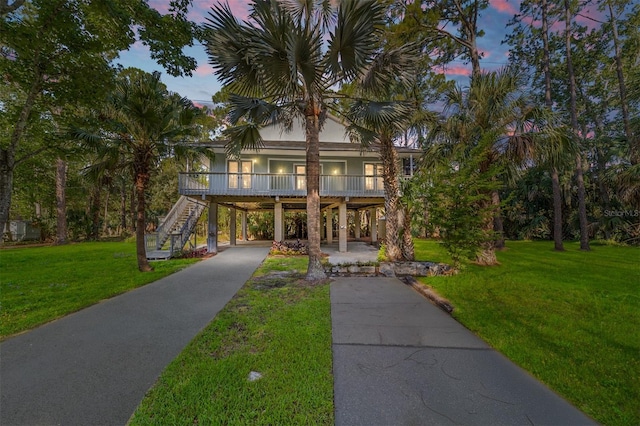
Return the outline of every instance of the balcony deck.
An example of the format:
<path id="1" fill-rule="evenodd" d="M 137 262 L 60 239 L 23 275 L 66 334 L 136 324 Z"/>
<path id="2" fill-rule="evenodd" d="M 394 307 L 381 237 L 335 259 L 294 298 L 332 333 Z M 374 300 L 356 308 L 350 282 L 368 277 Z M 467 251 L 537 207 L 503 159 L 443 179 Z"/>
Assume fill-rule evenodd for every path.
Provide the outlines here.
<path id="1" fill-rule="evenodd" d="M 179 173 L 179 194 L 190 196 L 224 196 L 271 197 L 277 196 L 284 197 L 306 197 L 306 181 L 304 175 L 288 174 L 253 174 L 211 173 Z M 383 181 L 381 177 L 346 175 L 320 175 L 320 197 L 362 197 L 371 198 L 384 197 Z"/>

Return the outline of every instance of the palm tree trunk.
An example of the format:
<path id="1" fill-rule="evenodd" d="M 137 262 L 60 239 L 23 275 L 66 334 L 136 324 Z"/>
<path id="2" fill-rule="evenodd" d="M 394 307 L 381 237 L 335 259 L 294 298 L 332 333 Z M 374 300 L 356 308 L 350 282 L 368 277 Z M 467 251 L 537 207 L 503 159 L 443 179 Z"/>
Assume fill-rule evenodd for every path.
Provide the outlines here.
<path id="1" fill-rule="evenodd" d="M 380 155 L 383 165 L 383 177 L 385 197 L 386 232 L 385 239 L 386 258 L 390 261 L 397 261 L 402 258 L 402 254 L 399 242 L 398 209 L 399 195 L 397 153 L 393 146 L 393 142 L 387 134 L 380 137 Z"/>
<path id="2" fill-rule="evenodd" d="M 412 213 L 408 207 L 403 208 L 403 228 L 402 251 L 402 255 L 405 260 L 411 261 L 415 260 L 415 252 L 413 240 L 411 231 L 412 219 Z"/>
<path id="3" fill-rule="evenodd" d="M 134 167 L 135 171 L 135 187 L 137 199 L 136 230 L 136 252 L 138 267 L 141 272 L 148 272 L 153 270 L 148 261 L 146 255 L 145 235 L 146 225 L 146 206 L 145 193 L 147 185 L 149 181 L 149 168 L 147 152 L 143 149 L 136 151 L 136 155 Z"/>
<path id="4" fill-rule="evenodd" d="M 56 172 L 55 176 L 56 190 L 56 244 L 65 244 L 67 239 L 66 199 L 66 180 L 67 164 L 63 159 L 59 158 L 56 161 Z"/>
<path id="5" fill-rule="evenodd" d="M 305 117 L 306 145 L 306 173 L 307 195 L 307 212 L 309 255 L 309 260 L 306 278 L 307 281 L 315 281 L 326 278 L 325 272 L 321 262 L 320 235 L 320 194 L 319 196 L 320 168 L 319 137 L 319 112 L 313 102 L 311 102 Z"/>
<path id="6" fill-rule="evenodd" d="M 500 197 L 498 190 L 493 190 L 491 195 L 493 207 L 495 212 L 493 219 L 493 229 L 496 235 L 495 242 L 495 249 L 501 250 L 505 248 L 504 229 L 503 220 L 502 220 L 500 204 L 501 204 Z"/>
<path id="7" fill-rule="evenodd" d="M 578 137 L 578 127 L 576 97 L 576 83 L 572 60 L 571 47 L 571 16 L 569 0 L 564 0 L 565 12 L 565 21 L 566 29 L 565 34 L 566 54 L 567 68 L 569 79 L 570 107 L 571 121 L 574 137 Z M 579 151 L 575 158 L 576 166 L 576 181 L 578 189 L 578 205 L 580 228 L 580 249 L 586 251 L 590 250 L 589 243 L 587 215 L 586 214 L 586 193 L 584 183 L 584 177 L 582 157 Z"/>
<path id="8" fill-rule="evenodd" d="M 495 240 L 492 235 L 494 231 L 494 214 L 488 213 L 493 210 L 493 208 L 489 209 L 488 206 L 493 207 L 493 203 L 490 198 L 489 200 L 480 202 L 479 211 L 485 214 L 483 229 L 485 236 L 484 240 L 480 245 L 480 249 L 476 257 L 476 263 L 485 266 L 489 266 L 498 264 L 495 252 Z M 488 197 L 491 196 L 487 193 Z"/>

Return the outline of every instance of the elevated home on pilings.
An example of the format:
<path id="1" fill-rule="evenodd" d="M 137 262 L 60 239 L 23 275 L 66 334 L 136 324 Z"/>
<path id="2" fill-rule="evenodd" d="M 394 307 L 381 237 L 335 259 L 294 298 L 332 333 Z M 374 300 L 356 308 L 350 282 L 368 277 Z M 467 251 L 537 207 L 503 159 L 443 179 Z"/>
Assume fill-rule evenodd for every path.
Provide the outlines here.
<path id="1" fill-rule="evenodd" d="M 265 145 L 258 151 L 243 151 L 238 159 L 226 157 L 224 142 L 214 143 L 215 159 L 211 162 L 209 172 L 181 173 L 179 177 L 179 191 L 181 195 L 208 205 L 209 213 L 207 246 L 209 252 L 218 252 L 218 208 L 230 208 L 230 245 L 236 245 L 236 228 L 240 226 L 242 238 L 247 239 L 247 213 L 255 211 L 273 211 L 274 240 L 283 242 L 287 237 L 285 230 L 285 216 L 287 212 L 306 212 L 306 148 L 304 127 L 300 124 L 287 133 L 277 124 L 259 130 Z M 384 236 L 378 234 L 383 227 L 378 223 L 384 209 L 383 169 L 378 150 L 375 146 L 363 151 L 360 145 L 350 142 L 345 132 L 345 127 L 336 118 L 328 117 L 320 134 L 320 186 L 322 226 L 322 237 L 326 243 L 332 243 L 337 239 L 341 253 L 348 251 L 348 238 L 362 239 L 364 233 L 373 243 Z M 413 162 L 419 151 L 407 148 L 397 148 L 401 163 L 399 170 L 411 175 Z M 240 211 L 241 223 L 236 223 L 236 211 Z"/>

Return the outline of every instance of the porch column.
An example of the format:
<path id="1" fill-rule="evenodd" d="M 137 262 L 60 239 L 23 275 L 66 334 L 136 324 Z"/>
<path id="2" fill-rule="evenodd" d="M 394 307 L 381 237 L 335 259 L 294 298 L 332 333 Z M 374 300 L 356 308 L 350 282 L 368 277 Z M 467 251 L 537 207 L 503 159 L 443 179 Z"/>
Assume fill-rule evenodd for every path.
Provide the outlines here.
<path id="1" fill-rule="evenodd" d="M 347 222 L 347 205 L 344 201 L 339 204 L 339 211 L 338 215 L 339 219 L 339 252 L 347 252 L 347 233 L 348 229 Z"/>
<path id="2" fill-rule="evenodd" d="M 236 210 L 235 208 L 231 208 L 229 209 L 230 219 L 230 245 L 235 247 L 236 243 L 236 220 L 237 222 L 236 214 Z"/>
<path id="3" fill-rule="evenodd" d="M 321 211 L 320 218 L 320 234 L 321 240 L 325 239 L 326 237 L 326 220 L 324 216 L 323 216 Z"/>
<path id="4" fill-rule="evenodd" d="M 355 210 L 354 214 L 355 230 L 355 237 L 356 239 L 360 239 L 361 235 L 361 229 L 360 231 L 361 225 L 361 213 L 359 210 Z"/>
<path id="5" fill-rule="evenodd" d="M 371 242 L 377 242 L 378 238 L 377 237 L 377 207 L 376 209 L 375 207 L 370 209 L 370 221 L 369 226 L 370 230 Z"/>
<path id="6" fill-rule="evenodd" d="M 332 221 L 333 211 L 331 208 L 327 208 L 329 209 L 326 209 L 326 230 L 327 238 L 326 236 L 327 244 L 331 244 L 333 240 L 333 234 Z"/>
<path id="7" fill-rule="evenodd" d="M 242 210 L 241 215 L 241 224 L 242 240 L 246 242 L 248 237 L 247 236 L 247 212 Z"/>
<path id="8" fill-rule="evenodd" d="M 218 229 L 217 225 L 218 219 L 218 204 L 214 202 L 209 202 L 208 227 L 207 249 L 208 253 L 217 253 L 218 233 Z"/>
<path id="9" fill-rule="evenodd" d="M 274 205 L 274 240 L 279 242 L 283 240 L 283 216 L 282 203 L 277 201 Z"/>

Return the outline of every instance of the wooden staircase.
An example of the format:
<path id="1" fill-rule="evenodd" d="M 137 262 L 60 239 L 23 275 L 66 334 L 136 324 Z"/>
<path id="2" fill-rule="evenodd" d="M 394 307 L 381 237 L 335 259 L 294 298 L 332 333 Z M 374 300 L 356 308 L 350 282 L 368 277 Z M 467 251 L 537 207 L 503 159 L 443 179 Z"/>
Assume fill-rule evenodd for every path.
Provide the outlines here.
<path id="1" fill-rule="evenodd" d="M 207 206 L 206 204 L 190 197 L 181 196 L 158 227 L 155 233 L 145 235 L 145 244 L 148 259 L 168 259 L 177 253 L 181 252 L 189 241 L 199 219 Z"/>

